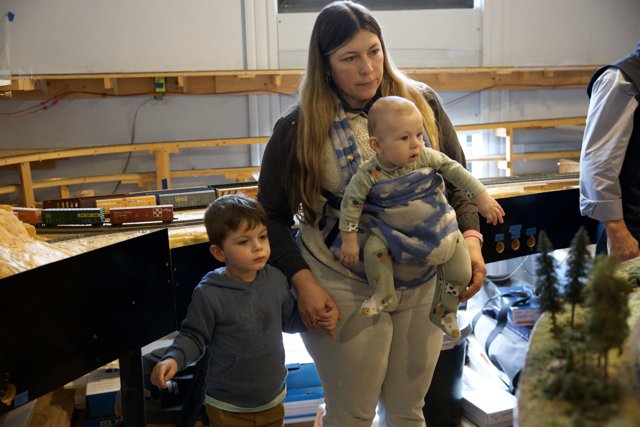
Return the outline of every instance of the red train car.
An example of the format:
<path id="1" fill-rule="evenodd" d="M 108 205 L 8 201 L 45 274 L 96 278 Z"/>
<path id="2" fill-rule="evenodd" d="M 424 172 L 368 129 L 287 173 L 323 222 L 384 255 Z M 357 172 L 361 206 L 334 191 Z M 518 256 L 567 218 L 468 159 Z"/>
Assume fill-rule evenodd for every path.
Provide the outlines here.
<path id="1" fill-rule="evenodd" d="M 13 211 L 20 221 L 33 225 L 38 225 L 42 224 L 42 210 L 38 208 L 14 207 Z"/>
<path id="2" fill-rule="evenodd" d="M 113 207 L 110 210 L 110 221 L 112 225 L 120 225 L 124 223 L 139 222 L 151 222 L 155 221 L 172 222 L 174 218 L 173 215 L 173 205 L 156 205 L 154 206 Z"/>

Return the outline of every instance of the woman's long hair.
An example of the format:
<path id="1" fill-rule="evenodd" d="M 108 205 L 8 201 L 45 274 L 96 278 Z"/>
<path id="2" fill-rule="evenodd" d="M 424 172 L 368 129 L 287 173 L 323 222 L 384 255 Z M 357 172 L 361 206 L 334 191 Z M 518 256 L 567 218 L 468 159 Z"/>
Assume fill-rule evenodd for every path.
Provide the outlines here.
<path id="1" fill-rule="evenodd" d="M 380 91 L 382 96 L 395 95 L 404 97 L 414 102 L 422 114 L 424 126 L 433 148 L 438 149 L 438 134 L 433 112 L 425 99 L 421 89 L 424 85 L 407 77 L 394 66 L 387 53 L 380 26 L 367 8 L 351 1 L 336 1 L 323 8 L 315 22 L 311 36 L 306 70 L 300 88 L 300 111 L 291 168 L 289 198 L 293 212 L 297 212 L 300 219 L 307 223 L 314 223 L 318 206 L 318 198 L 322 191 L 321 180 L 322 175 L 321 166 L 330 129 L 340 102 L 332 88 L 329 79 L 329 55 L 353 38 L 361 30 L 369 31 L 378 36 L 384 54 L 383 75 Z"/>

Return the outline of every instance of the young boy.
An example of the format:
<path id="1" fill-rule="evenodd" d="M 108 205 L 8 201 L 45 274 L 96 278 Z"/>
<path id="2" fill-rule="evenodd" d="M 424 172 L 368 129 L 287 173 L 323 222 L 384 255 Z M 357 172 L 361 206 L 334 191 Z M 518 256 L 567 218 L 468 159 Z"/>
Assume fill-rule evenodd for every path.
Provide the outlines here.
<path id="1" fill-rule="evenodd" d="M 151 382 L 161 388 L 167 388 L 167 384 L 177 372 L 200 357 L 208 345 L 211 353 L 206 379 L 206 409 L 212 426 L 282 426 L 284 418 L 285 379 L 287 374 L 282 336 L 282 332 L 297 332 L 305 330 L 301 322 L 285 276 L 277 269 L 267 264 L 270 254 L 270 247 L 266 229 L 267 214 L 258 202 L 245 196 L 236 194 L 220 197 L 210 204 L 204 215 L 204 222 L 210 243 L 210 252 L 217 260 L 227 265 L 206 274 L 194 291 L 187 315 L 173 343 L 151 373 Z M 335 320 L 318 319 L 322 327 L 335 327 Z"/>
<path id="2" fill-rule="evenodd" d="M 439 265 L 437 287 L 432 307 L 431 320 L 453 338 L 460 335 L 456 317 L 460 292 L 466 288 L 471 279 L 470 261 L 462 235 L 458 229 L 455 214 L 446 200 L 442 179 L 434 176 L 436 171 L 457 187 L 469 192 L 478 206 L 479 211 L 491 224 L 502 223 L 504 212 L 500 205 L 489 195 L 483 185 L 462 166 L 442 153 L 425 146 L 422 117 L 416 106 L 410 101 L 402 97 L 391 96 L 378 99 L 370 109 L 368 117 L 370 144 L 376 153 L 375 157 L 362 164 L 349 183 L 342 198 L 339 227 L 342 241 L 340 260 L 346 265 L 356 265 L 359 261 L 359 244 L 357 238 L 357 230 L 366 200 L 375 185 L 398 180 L 399 185 L 378 191 L 385 197 L 405 201 L 407 206 L 412 206 L 405 218 L 394 218 L 401 224 L 410 224 L 406 240 L 413 245 L 416 238 L 434 239 L 437 235 L 430 230 L 423 236 L 413 235 L 413 231 L 419 228 L 416 223 L 425 228 L 426 216 L 441 215 L 431 228 L 452 230 L 439 242 L 429 242 L 430 246 L 445 254 L 432 265 Z M 373 316 L 396 301 L 392 259 L 389 239 L 394 239 L 398 232 L 390 221 L 394 216 L 392 209 L 377 218 L 392 228 L 392 232 L 383 235 L 371 234 L 364 247 L 364 262 L 365 274 L 375 290 L 374 294 L 362 304 L 361 313 L 366 316 Z M 431 192 L 420 191 L 414 199 L 414 194 L 397 196 L 405 186 L 403 178 L 416 171 L 420 173 L 416 179 L 421 180 L 423 176 L 430 181 L 418 188 L 422 189 L 429 188 Z M 428 258 L 429 253 L 418 261 L 427 264 L 436 257 Z"/>

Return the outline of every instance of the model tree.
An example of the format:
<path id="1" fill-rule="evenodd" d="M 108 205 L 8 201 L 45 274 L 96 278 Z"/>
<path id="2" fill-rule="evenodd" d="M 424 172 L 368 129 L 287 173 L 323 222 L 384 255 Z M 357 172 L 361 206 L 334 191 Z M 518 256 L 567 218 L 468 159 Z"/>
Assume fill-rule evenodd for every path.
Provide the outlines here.
<path id="1" fill-rule="evenodd" d="M 540 231 L 538 238 L 539 242 L 537 248 L 540 253 L 537 259 L 536 295 L 538 295 L 541 311 L 550 313 L 552 324 L 552 330 L 555 335 L 559 332 L 556 318 L 556 314 L 562 310 L 562 302 L 560 293 L 557 286 L 558 281 L 556 271 L 555 260 L 551 254 L 553 248 L 551 243 L 544 231 Z"/>
<path id="2" fill-rule="evenodd" d="M 625 340 L 629 333 L 628 318 L 630 314 L 628 303 L 628 295 L 632 291 L 625 278 L 615 273 L 618 262 L 612 257 L 605 256 L 597 258 L 593 268 L 588 301 L 590 312 L 587 322 L 587 329 L 590 345 L 599 355 L 599 360 L 603 360 L 602 369 L 603 378 L 607 379 L 608 359 L 609 350 L 617 348 L 621 351 Z"/>
<path id="3" fill-rule="evenodd" d="M 571 241 L 568 257 L 568 265 L 566 277 L 566 281 L 565 301 L 571 305 L 570 327 L 574 327 L 575 312 L 576 306 L 583 303 L 585 298 L 584 291 L 584 285 L 589 273 L 589 264 L 591 259 L 591 255 L 587 247 L 590 243 L 586 229 L 582 225 Z"/>

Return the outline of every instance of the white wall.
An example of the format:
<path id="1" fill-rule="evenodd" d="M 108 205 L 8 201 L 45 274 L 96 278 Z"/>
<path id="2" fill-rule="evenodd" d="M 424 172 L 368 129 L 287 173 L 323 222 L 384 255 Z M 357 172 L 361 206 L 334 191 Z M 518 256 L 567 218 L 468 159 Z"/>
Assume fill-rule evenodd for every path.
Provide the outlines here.
<path id="1" fill-rule="evenodd" d="M 482 13 L 480 9 L 461 9 L 455 10 L 382 11 L 374 13 L 381 26 L 387 47 L 396 65 L 402 68 L 458 67 L 474 67 L 481 66 L 482 56 L 481 36 L 482 22 Z M 281 68 L 304 68 L 306 64 L 306 54 L 313 24 L 317 13 L 300 13 L 298 14 L 283 14 L 278 17 L 279 55 Z"/>
<path id="2" fill-rule="evenodd" d="M 113 1 L 83 0 L 5 0 L 0 3 L 0 17 L 10 10 L 16 15 L 13 22 L 0 18 L 0 53 L 9 53 L 11 72 L 20 74 L 252 69 L 304 68 L 306 48 L 315 14 L 275 14 L 275 0 L 188 0 L 181 2 L 162 0 Z M 482 8 L 470 10 L 398 11 L 376 12 L 392 57 L 401 68 L 605 64 L 634 49 L 639 36 L 640 0 L 486 0 L 478 2 Z M 264 95 L 238 96 L 167 96 L 162 101 L 134 98 L 64 100 L 52 108 L 32 114 L 0 114 L 0 149 L 71 147 L 130 143 L 134 116 L 137 110 L 135 143 L 157 141 L 268 135 L 280 112 L 294 101 L 294 96 Z M 454 124 L 585 115 L 588 102 L 582 88 L 532 91 L 440 92 Z M 206 155 L 187 153 L 172 158 L 172 167 L 191 168 L 258 164 L 262 152 L 258 147 L 214 148 Z M 65 166 L 86 174 L 117 173 L 127 160 L 118 156 L 87 168 L 86 162 L 66 162 Z M 545 135 L 546 142 L 579 148 L 580 134 L 570 131 Z M 12 113 L 34 105 L 35 101 L 0 100 L 0 113 Z M 147 171 L 153 165 L 134 156 L 126 171 Z M 16 172 L 0 169 L 0 185 L 17 182 Z M 58 172 L 52 169 L 36 169 L 33 178 L 54 177 Z M 516 142 L 516 148 L 524 150 L 536 143 L 525 139 Z M 173 182 L 175 187 L 192 183 Z M 209 177 L 205 183 L 221 182 Z M 539 165 L 541 171 L 554 165 Z"/>
<path id="3" fill-rule="evenodd" d="M 640 34 L 640 1 L 636 0 L 495 0 L 483 0 L 483 66 L 555 66 L 606 64 L 634 50 Z"/>
<path id="4" fill-rule="evenodd" d="M 165 0 L 5 0 L 0 3 L 0 13 L 10 10 L 16 15 L 11 27 L 11 67 L 15 74 L 20 70 L 37 74 L 49 74 L 175 70 L 175 71 L 244 69 L 243 11 L 239 0 L 187 0 L 180 2 Z"/>

